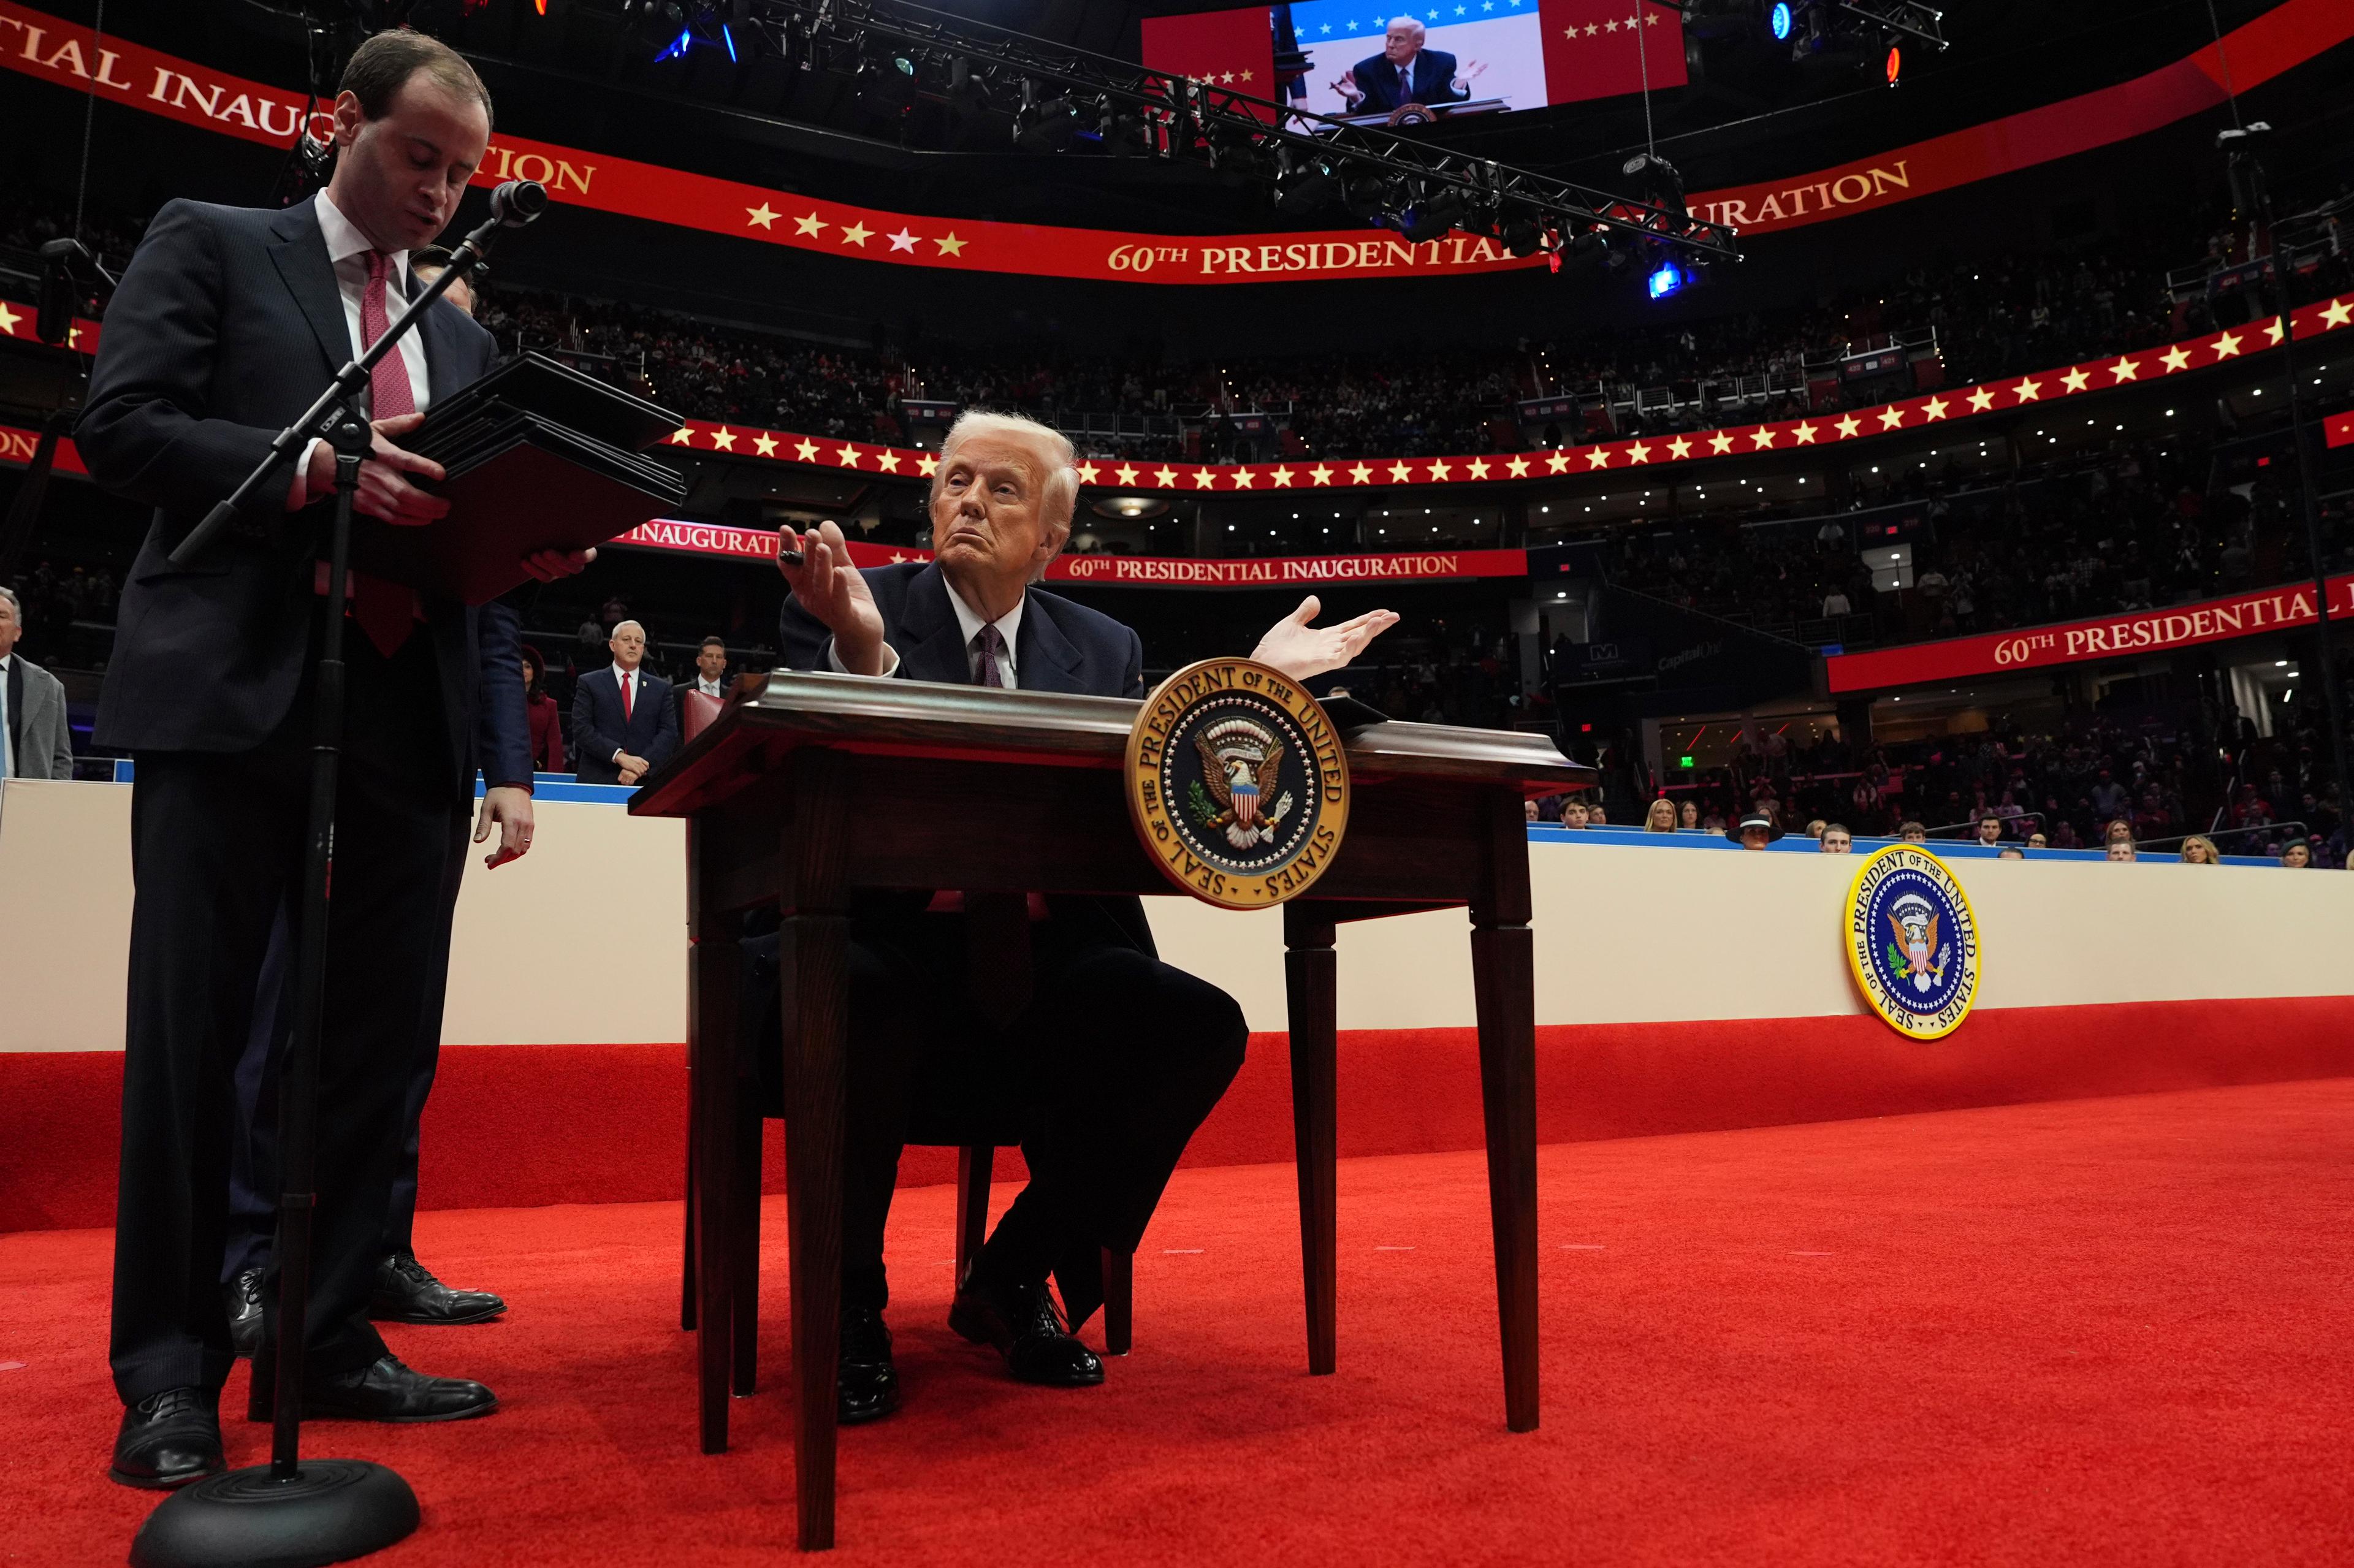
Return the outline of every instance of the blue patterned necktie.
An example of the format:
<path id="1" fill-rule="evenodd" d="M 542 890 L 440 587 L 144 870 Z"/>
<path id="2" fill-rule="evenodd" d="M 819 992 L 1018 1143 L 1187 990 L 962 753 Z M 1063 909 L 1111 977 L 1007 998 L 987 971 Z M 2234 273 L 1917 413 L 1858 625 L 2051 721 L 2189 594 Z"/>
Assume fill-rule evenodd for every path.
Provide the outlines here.
<path id="1" fill-rule="evenodd" d="M 1002 635 L 992 622 L 984 626 L 974 639 L 981 654 L 979 683 L 986 687 L 1003 688 L 1005 683 L 1001 674 L 998 657 L 1004 645 Z"/>

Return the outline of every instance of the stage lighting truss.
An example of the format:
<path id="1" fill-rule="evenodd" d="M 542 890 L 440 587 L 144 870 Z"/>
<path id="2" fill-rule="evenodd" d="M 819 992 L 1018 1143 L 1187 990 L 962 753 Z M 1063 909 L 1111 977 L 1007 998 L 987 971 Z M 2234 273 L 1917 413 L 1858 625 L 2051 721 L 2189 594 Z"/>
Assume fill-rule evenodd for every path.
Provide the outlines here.
<path id="1" fill-rule="evenodd" d="M 1656 158 L 1639 173 L 1638 196 L 1612 194 L 1274 102 L 900 0 L 751 0 L 742 29 L 758 35 L 759 48 L 801 67 L 856 76 L 896 108 L 900 90 L 944 105 L 954 121 L 1010 114 L 1013 144 L 1024 152 L 1136 156 L 1191 162 L 1270 186 L 1276 209 L 1295 216 L 1336 205 L 1421 244 L 1457 231 L 1493 239 L 1516 257 L 1548 253 L 1557 271 L 1564 258 L 1604 251 L 1660 259 L 1671 252 L 1690 266 L 1740 260 L 1734 229 L 1691 217 L 1672 169 Z M 1853 9 L 1888 1 L 1851 0 Z"/>
<path id="2" fill-rule="evenodd" d="M 1894 63 L 1905 48 L 1917 48 L 1941 53 L 1947 46 L 1942 35 L 1943 12 L 1915 0 L 1792 0 L 1768 7 L 1766 24 L 1776 40 L 1789 40 L 1795 58 L 1850 62 L 1876 73 L 1884 72 L 1890 85 L 1895 85 L 1900 74 Z"/>

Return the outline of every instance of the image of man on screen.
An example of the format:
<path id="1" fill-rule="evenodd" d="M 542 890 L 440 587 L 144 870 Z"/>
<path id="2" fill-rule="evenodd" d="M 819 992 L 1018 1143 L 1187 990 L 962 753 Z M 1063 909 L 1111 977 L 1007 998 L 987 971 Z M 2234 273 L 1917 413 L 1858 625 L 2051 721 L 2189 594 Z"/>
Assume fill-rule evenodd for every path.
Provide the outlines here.
<path id="1" fill-rule="evenodd" d="M 1407 104 L 1429 105 L 1467 101 L 1469 90 L 1457 83 L 1458 63 L 1454 54 L 1425 48 L 1426 35 L 1423 22 L 1404 15 L 1389 21 L 1382 53 L 1357 62 L 1339 86 L 1344 95 L 1356 98 L 1352 111 L 1363 113 L 1391 111 Z M 1466 70 L 1474 77 L 1484 68 L 1475 61 Z"/>

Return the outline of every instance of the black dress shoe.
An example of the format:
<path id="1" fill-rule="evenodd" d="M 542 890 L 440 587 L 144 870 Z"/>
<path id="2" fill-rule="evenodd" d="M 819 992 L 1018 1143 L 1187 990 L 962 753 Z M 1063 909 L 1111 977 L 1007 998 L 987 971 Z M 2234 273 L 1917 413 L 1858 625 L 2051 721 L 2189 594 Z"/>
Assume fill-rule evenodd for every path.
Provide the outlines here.
<path id="1" fill-rule="evenodd" d="M 949 1319 L 950 1328 L 970 1342 L 990 1344 L 1000 1351 L 1016 1380 L 1053 1387 L 1089 1387 L 1103 1383 L 1103 1364 L 1091 1350 L 1068 1333 L 1043 1279 L 1011 1287 L 989 1282 L 977 1269 L 956 1297 Z"/>
<path id="2" fill-rule="evenodd" d="M 306 1419 L 355 1419 L 396 1424 L 415 1424 L 461 1420 L 487 1414 L 497 1408 L 497 1397 L 483 1384 L 469 1380 L 430 1377 L 415 1372 L 388 1353 L 367 1366 L 346 1373 L 306 1379 L 304 1411 Z"/>
<path id="3" fill-rule="evenodd" d="M 499 1316 L 507 1308 L 503 1298 L 490 1292 L 454 1289 L 446 1286 L 410 1255 L 395 1253 L 378 1266 L 368 1316 L 377 1320 L 429 1325 L 451 1326 L 482 1322 Z"/>
<path id="4" fill-rule="evenodd" d="M 172 1489 L 224 1469 L 225 1463 L 217 1417 L 217 1392 L 183 1386 L 147 1397 L 125 1410 L 113 1450 L 109 1477 L 122 1485 L 149 1489 Z"/>
<path id="5" fill-rule="evenodd" d="M 229 1333 L 236 1356 L 249 1359 L 253 1356 L 261 1340 L 264 1328 L 262 1270 L 256 1268 L 241 1271 L 225 1288 L 228 1303 Z"/>
<path id="6" fill-rule="evenodd" d="M 900 1408 L 901 1390 L 893 1360 L 891 1336 L 879 1310 L 844 1306 L 842 1310 L 838 1367 L 837 1423 L 845 1425 L 862 1424 L 885 1417 Z"/>

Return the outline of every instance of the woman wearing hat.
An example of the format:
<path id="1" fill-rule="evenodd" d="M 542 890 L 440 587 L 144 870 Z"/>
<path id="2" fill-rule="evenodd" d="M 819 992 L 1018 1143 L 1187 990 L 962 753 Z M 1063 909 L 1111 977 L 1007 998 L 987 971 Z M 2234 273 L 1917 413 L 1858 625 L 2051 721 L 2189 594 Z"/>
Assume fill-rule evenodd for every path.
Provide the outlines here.
<path id="1" fill-rule="evenodd" d="M 1726 836 L 1745 850 L 1764 851 L 1770 842 L 1783 836 L 1783 832 L 1770 813 L 1761 810 L 1754 810 L 1743 815 L 1737 824 L 1727 830 Z"/>
<path id="2" fill-rule="evenodd" d="M 525 642 L 522 648 L 522 673 L 525 686 L 525 704 L 534 770 L 559 773 L 566 771 L 559 705 L 545 690 L 545 660 L 535 647 Z"/>

